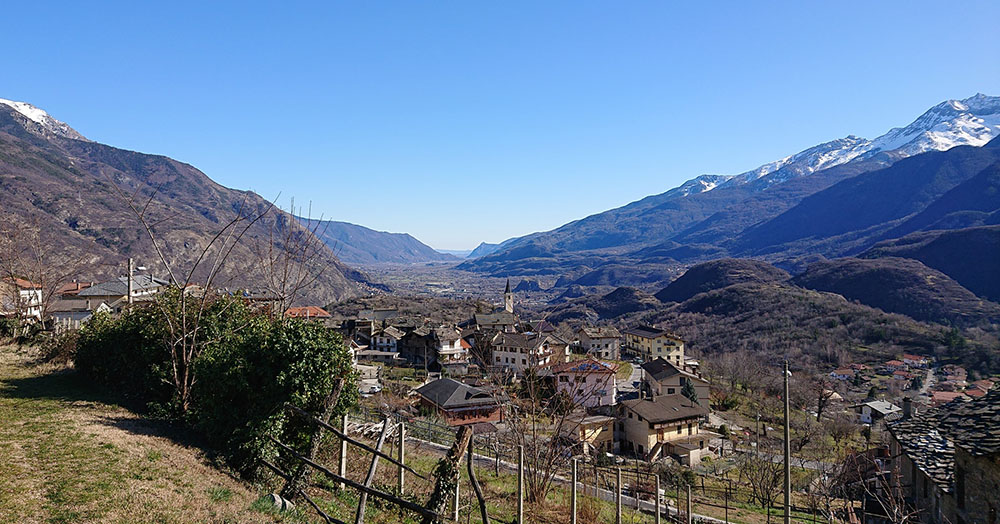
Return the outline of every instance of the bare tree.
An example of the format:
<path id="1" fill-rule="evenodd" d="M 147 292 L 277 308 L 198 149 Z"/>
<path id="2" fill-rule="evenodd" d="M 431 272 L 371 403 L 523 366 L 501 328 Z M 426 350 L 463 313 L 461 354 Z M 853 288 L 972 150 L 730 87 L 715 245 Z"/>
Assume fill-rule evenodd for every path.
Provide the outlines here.
<path id="1" fill-rule="evenodd" d="M 749 502 L 758 504 L 767 511 L 767 521 L 770 522 L 770 509 L 775 501 L 782 492 L 783 484 L 783 466 L 779 455 L 773 453 L 761 451 L 760 453 L 741 453 L 737 460 L 737 468 L 742 478 L 745 478 L 750 488 Z"/>
<path id="2" fill-rule="evenodd" d="M 26 218 L 4 212 L 0 217 L 0 286 L 6 291 L 0 299 L 7 304 L 16 320 L 19 334 L 24 333 L 28 325 L 35 322 L 45 322 L 57 297 L 57 293 L 61 285 L 69 281 L 80 269 L 82 265 L 80 260 L 54 248 L 50 238 L 46 237 L 43 227 L 33 217 Z"/>

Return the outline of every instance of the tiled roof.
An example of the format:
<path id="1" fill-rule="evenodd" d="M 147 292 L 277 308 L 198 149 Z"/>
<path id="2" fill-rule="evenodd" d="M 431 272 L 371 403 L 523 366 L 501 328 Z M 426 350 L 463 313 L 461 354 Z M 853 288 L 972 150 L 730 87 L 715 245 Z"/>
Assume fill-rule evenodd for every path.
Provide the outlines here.
<path id="1" fill-rule="evenodd" d="M 121 277 L 112 280 L 95 284 L 79 292 L 77 296 L 83 297 L 90 296 L 123 296 L 127 294 L 128 290 L 128 277 Z M 146 275 L 136 275 L 132 277 L 133 290 L 140 291 L 160 287 L 168 284 L 167 281 Z"/>
<path id="2" fill-rule="evenodd" d="M 615 373 L 617 370 L 616 366 L 590 358 L 573 361 L 556 363 L 552 367 L 552 372 L 557 374 L 562 373 Z"/>
<path id="3" fill-rule="evenodd" d="M 623 401 L 622 405 L 652 423 L 667 422 L 708 415 L 707 409 L 681 395 L 668 395 L 648 399 L 639 399 Z"/>
<path id="4" fill-rule="evenodd" d="M 654 380 L 658 382 L 675 375 L 681 375 L 691 380 L 695 380 L 700 382 L 707 383 L 704 379 L 683 370 L 674 365 L 662 357 L 658 358 L 642 364 L 641 368 Z"/>
<path id="5" fill-rule="evenodd" d="M 470 386 L 450 378 L 436 380 L 422 386 L 416 390 L 418 394 L 440 408 L 449 409 L 473 406 L 496 404 L 497 400 L 484 390 Z"/>
<path id="6" fill-rule="evenodd" d="M 623 333 L 638 336 L 645 338 L 658 338 L 663 336 L 680 341 L 683 340 L 677 335 L 661 329 L 646 325 L 640 325 L 638 326 L 632 327 L 625 330 Z"/>
<path id="7" fill-rule="evenodd" d="M 332 314 L 317 306 L 304 306 L 302 307 L 293 307 L 287 309 L 284 316 L 291 318 L 330 318 Z"/>
<path id="8" fill-rule="evenodd" d="M 587 326 L 580 328 L 580 331 L 586 334 L 590 338 L 618 338 L 622 335 L 616 328 L 607 326 Z"/>

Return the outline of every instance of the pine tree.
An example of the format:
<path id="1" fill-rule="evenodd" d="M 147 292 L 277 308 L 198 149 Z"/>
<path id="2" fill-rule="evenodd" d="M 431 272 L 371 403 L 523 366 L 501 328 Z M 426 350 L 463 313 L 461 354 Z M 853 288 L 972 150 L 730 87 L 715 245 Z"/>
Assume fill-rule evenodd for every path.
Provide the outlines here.
<path id="1" fill-rule="evenodd" d="M 693 383 L 691 380 L 686 378 L 682 378 L 683 383 L 681 391 L 681 394 L 693 402 L 697 404 L 699 403 L 698 395 Z"/>

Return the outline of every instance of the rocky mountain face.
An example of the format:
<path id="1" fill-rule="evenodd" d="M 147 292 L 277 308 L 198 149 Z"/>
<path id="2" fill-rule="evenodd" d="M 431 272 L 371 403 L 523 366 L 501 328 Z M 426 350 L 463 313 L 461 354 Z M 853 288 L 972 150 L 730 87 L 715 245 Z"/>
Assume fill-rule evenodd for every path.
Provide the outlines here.
<path id="1" fill-rule="evenodd" d="M 819 145 L 734 176 L 701 175 L 672 190 L 566 224 L 557 229 L 504 241 L 496 251 L 463 263 L 461 268 L 495 275 L 579 272 L 581 266 L 593 270 L 605 264 L 667 263 L 684 264 L 732 255 L 766 254 L 771 260 L 798 258 L 815 251 L 836 256 L 844 254 L 823 246 L 840 244 L 842 238 L 799 245 L 793 237 L 787 247 L 778 237 L 800 234 L 781 231 L 786 225 L 801 232 L 809 229 L 813 223 L 790 220 L 818 201 L 805 202 L 806 198 L 828 190 L 833 194 L 836 185 L 870 172 L 890 167 L 900 160 L 964 146 L 979 148 L 1000 134 L 1000 98 L 980 94 L 963 100 L 950 100 L 934 106 L 909 125 L 892 130 L 872 140 L 850 136 Z M 896 190 L 906 191 L 906 182 L 897 187 L 879 187 L 880 194 L 860 195 L 868 202 L 884 197 L 892 198 Z M 937 196 L 953 188 L 946 180 L 965 181 L 964 177 L 945 177 L 927 187 Z M 918 213 L 931 202 L 912 192 L 907 196 L 919 199 L 896 211 Z M 880 238 L 866 234 L 863 242 L 850 242 L 849 249 L 861 249 Z M 905 165 L 912 169 L 920 162 Z"/>
<path id="2" fill-rule="evenodd" d="M 295 217 L 304 225 L 315 232 L 341 261 L 350 264 L 407 263 L 440 262 L 452 262 L 460 260 L 455 256 L 439 252 L 408 234 L 383 232 L 345 222 L 319 220 Z"/>
<path id="3" fill-rule="evenodd" d="M 194 167 L 164 156 L 128 151 L 86 140 L 76 131 L 29 104 L 0 100 L 0 207 L 7 218 L 38 229 L 48 251 L 75 262 L 80 268 L 77 278 L 98 279 L 123 275 L 125 260 L 131 256 L 160 278 L 169 276 L 156 254 L 152 243 L 128 202 L 132 200 L 152 229 L 159 246 L 181 282 L 205 248 L 210 246 L 210 261 L 225 240 L 213 239 L 233 217 L 264 216 L 255 222 L 243 221 L 246 232 L 239 244 L 234 247 L 214 284 L 220 287 L 266 289 L 269 281 L 266 258 L 309 238 L 310 233 L 290 215 L 274 208 L 258 194 L 222 187 Z M 297 302 L 320 303 L 357 294 L 368 288 L 366 276 L 344 265 L 324 244 L 313 242 L 316 248 L 303 272 L 305 285 Z M 211 264 L 201 264 L 193 280 L 204 283 Z"/>

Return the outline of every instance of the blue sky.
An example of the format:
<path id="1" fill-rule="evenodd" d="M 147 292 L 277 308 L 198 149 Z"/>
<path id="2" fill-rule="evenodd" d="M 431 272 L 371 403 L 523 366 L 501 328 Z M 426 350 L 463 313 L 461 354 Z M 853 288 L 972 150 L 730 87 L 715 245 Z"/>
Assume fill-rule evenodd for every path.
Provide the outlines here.
<path id="1" fill-rule="evenodd" d="M 120 147 L 170 156 L 194 165 L 225 186 L 254 190 L 287 208 L 291 198 L 317 216 L 411 234 L 436 248 L 460 249 L 554 227 L 668 189 L 701 173 L 736 173 L 849 133 L 871 138 L 909 122 L 934 103 L 981 93 L 1000 95 L 1000 41 L 997 37 L 998 2 L 788 2 L 677 3 L 671 2 L 382 2 L 298 3 L 144 3 L 24 2 L 5 7 L 0 42 L 4 49 L 0 97 L 33 103 L 92 139 Z"/>

